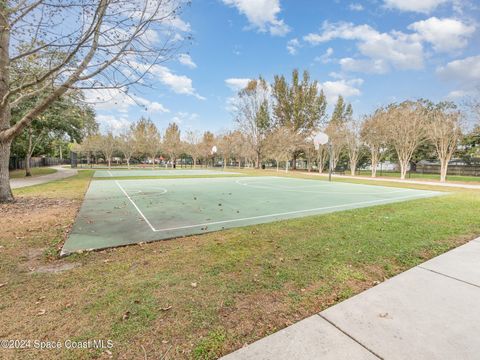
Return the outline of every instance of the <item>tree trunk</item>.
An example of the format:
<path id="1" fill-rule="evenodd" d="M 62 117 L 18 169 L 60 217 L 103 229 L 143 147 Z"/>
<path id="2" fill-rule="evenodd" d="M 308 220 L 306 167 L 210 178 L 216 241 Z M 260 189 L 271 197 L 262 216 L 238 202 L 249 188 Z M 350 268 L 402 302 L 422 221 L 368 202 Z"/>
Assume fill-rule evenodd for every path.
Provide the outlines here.
<path id="1" fill-rule="evenodd" d="M 25 176 L 27 177 L 31 177 L 32 175 L 31 173 L 30 162 L 33 150 L 32 139 L 32 130 L 30 127 L 28 130 L 28 146 L 25 159 Z"/>
<path id="2" fill-rule="evenodd" d="M 448 160 L 443 159 L 439 162 L 441 162 L 440 181 L 441 182 L 446 182 L 447 173 L 448 167 Z"/>
<path id="3" fill-rule="evenodd" d="M 256 154 L 255 168 L 258 169 L 259 169 L 260 165 L 260 154 L 258 151 Z"/>
<path id="4" fill-rule="evenodd" d="M 9 170 L 10 151 L 11 149 L 12 137 L 6 137 L 4 131 L 10 127 L 11 113 L 10 107 L 7 100 L 7 105 L 0 107 L 0 203 L 13 201 L 14 200 L 10 185 Z M 10 47 L 10 27 L 8 23 L 8 17 L 3 15 L 7 14 L 5 2 L 2 0 L 0 22 L 0 100 L 7 94 L 10 81 L 9 77 L 10 73 L 9 49 Z"/>
<path id="5" fill-rule="evenodd" d="M 285 167 L 285 171 L 287 174 L 288 170 L 289 162 L 287 159 Z"/>
<path id="6" fill-rule="evenodd" d="M 111 159 L 109 156 L 108 161 L 108 168 L 110 171 L 111 167 Z"/>
<path id="7" fill-rule="evenodd" d="M 401 161 L 399 161 L 400 165 L 401 174 L 400 178 L 401 180 L 405 180 L 406 176 L 407 169 L 408 165 L 408 160 L 407 162 Z"/>
<path id="8" fill-rule="evenodd" d="M 26 177 L 30 177 L 32 176 L 31 171 L 30 163 L 31 157 L 32 156 L 28 153 L 27 152 L 25 159 L 25 175 Z"/>
<path id="9" fill-rule="evenodd" d="M 297 156 L 296 152 L 294 152 L 293 157 L 292 170 L 296 170 L 296 164 Z"/>
<path id="10" fill-rule="evenodd" d="M 371 153 L 371 177 L 374 178 L 376 177 L 376 173 L 378 164 L 378 157 L 376 151 L 377 150 L 372 150 Z"/>
<path id="11" fill-rule="evenodd" d="M 224 158 L 224 162 L 223 166 L 224 164 L 223 168 L 226 169 L 227 160 L 228 159 Z"/>
<path id="12" fill-rule="evenodd" d="M 278 173 L 279 169 L 279 163 L 276 159 L 276 170 Z"/>
<path id="13" fill-rule="evenodd" d="M 126 158 L 127 166 L 127 167 L 130 171 L 130 158 Z"/>
<path id="14" fill-rule="evenodd" d="M 14 200 L 12 192 L 10 187 L 9 170 L 10 151 L 11 145 L 11 141 L 6 142 L 0 142 L 0 203 L 13 201 Z"/>

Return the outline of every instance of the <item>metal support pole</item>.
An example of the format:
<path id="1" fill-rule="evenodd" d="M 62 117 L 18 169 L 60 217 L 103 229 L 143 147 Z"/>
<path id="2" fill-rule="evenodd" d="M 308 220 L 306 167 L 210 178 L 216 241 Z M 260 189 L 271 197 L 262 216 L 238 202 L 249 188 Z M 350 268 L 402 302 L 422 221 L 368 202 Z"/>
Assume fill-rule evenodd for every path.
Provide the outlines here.
<path id="1" fill-rule="evenodd" d="M 329 141 L 329 175 L 329 181 L 331 182 L 332 175 L 333 169 L 333 147 L 331 141 Z"/>

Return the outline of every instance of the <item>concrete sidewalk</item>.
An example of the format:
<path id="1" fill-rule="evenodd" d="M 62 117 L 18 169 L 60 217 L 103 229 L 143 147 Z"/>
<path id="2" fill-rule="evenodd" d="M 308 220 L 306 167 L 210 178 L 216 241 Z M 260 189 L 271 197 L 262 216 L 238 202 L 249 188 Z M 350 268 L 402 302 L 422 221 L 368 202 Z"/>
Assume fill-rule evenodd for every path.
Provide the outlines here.
<path id="1" fill-rule="evenodd" d="M 336 174 L 331 177 L 333 178 L 363 180 L 381 182 L 387 182 L 402 183 L 422 185 L 427 185 L 444 187 L 453 188 L 458 188 L 473 189 L 480 190 L 480 185 L 475 184 L 455 183 L 447 182 L 443 183 L 434 181 L 426 181 L 421 179 L 417 180 L 404 180 L 393 178 L 384 178 L 386 177 L 375 178 L 364 176 L 358 176 L 340 175 Z M 317 172 L 303 172 L 305 174 L 313 176 L 317 176 L 328 177 L 328 174 L 320 174 Z"/>
<path id="2" fill-rule="evenodd" d="M 73 176 L 77 174 L 77 170 L 75 169 L 65 168 L 61 166 L 55 166 L 51 167 L 57 170 L 57 171 L 51 174 L 33 177 L 14 179 L 10 179 L 10 185 L 12 189 L 22 188 L 29 186 L 37 185 L 53 181 L 59 180 Z"/>
<path id="3" fill-rule="evenodd" d="M 411 269 L 353 297 L 224 357 L 225 360 L 268 359 L 444 359 L 480 359 L 480 237 L 466 244 Z"/>

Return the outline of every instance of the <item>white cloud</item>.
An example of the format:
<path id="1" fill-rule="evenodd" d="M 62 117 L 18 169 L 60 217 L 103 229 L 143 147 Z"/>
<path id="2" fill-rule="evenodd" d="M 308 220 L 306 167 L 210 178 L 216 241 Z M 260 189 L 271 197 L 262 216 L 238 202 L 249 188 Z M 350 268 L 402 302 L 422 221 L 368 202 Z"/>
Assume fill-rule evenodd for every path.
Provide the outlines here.
<path id="1" fill-rule="evenodd" d="M 122 117 L 126 115 L 131 107 L 140 107 L 149 113 L 168 113 L 171 111 L 160 103 L 155 101 L 152 101 L 134 94 L 129 94 L 119 89 L 89 89 L 84 91 L 85 95 L 85 101 L 93 105 L 97 111 L 105 111 L 118 113 Z M 114 118 L 118 120 L 118 116 Z"/>
<path id="2" fill-rule="evenodd" d="M 449 93 L 447 96 L 448 99 L 454 100 L 465 97 L 471 95 L 472 92 L 467 91 L 463 90 L 454 90 L 450 92 Z"/>
<path id="3" fill-rule="evenodd" d="M 429 13 L 436 9 L 440 5 L 445 3 L 449 0 L 384 0 L 384 6 L 391 9 L 396 9 L 402 11 L 406 11 L 424 13 Z"/>
<path id="4" fill-rule="evenodd" d="M 150 68 L 150 73 L 154 75 L 158 78 L 160 82 L 167 86 L 173 91 L 178 94 L 192 95 L 201 100 L 205 100 L 205 98 L 197 93 L 193 86 L 192 81 L 190 78 L 184 75 L 177 75 L 173 73 L 170 69 L 164 66 L 160 65 L 155 65 Z"/>
<path id="5" fill-rule="evenodd" d="M 101 114 L 96 116 L 96 119 L 100 125 L 105 131 L 111 131 L 115 133 L 119 133 L 129 128 L 131 124 L 129 120 L 125 118 L 112 115 L 107 115 Z"/>
<path id="6" fill-rule="evenodd" d="M 277 18 L 281 10 L 279 0 L 223 0 L 223 3 L 229 6 L 236 7 L 238 11 L 246 16 L 252 27 L 256 28 L 261 32 L 268 32 L 272 35 L 277 36 L 285 36 L 290 30 L 289 26 L 284 23 L 284 20 Z"/>
<path id="7" fill-rule="evenodd" d="M 230 78 L 225 80 L 226 85 L 232 90 L 234 91 L 238 91 L 245 88 L 247 86 L 251 79 L 247 78 Z"/>
<path id="8" fill-rule="evenodd" d="M 152 102 L 148 105 L 148 109 L 152 112 L 155 112 L 166 113 L 170 112 L 170 110 L 166 108 L 161 104 L 157 102 Z"/>
<path id="9" fill-rule="evenodd" d="M 171 19 L 170 22 L 171 26 L 183 32 L 187 32 L 191 31 L 191 27 L 189 23 L 185 21 L 178 17 Z"/>
<path id="10" fill-rule="evenodd" d="M 120 89 L 88 89 L 84 91 L 85 97 L 85 102 L 93 105 L 96 110 L 102 110 L 109 111 L 114 110 L 121 113 L 127 113 L 130 107 L 136 104 L 133 98 Z"/>
<path id="11" fill-rule="evenodd" d="M 467 39 L 475 32 L 475 25 L 468 25 L 456 19 L 446 18 L 440 19 L 436 17 L 431 17 L 431 18 L 413 23 L 407 27 L 417 32 L 419 39 L 424 40 L 432 44 L 435 51 L 442 52 L 447 52 L 463 48 L 467 45 Z"/>
<path id="12" fill-rule="evenodd" d="M 324 22 L 321 33 L 311 33 L 305 36 L 303 39 L 313 45 L 315 45 L 338 38 L 346 40 L 354 40 L 358 42 L 357 46 L 360 52 L 369 58 L 377 60 L 381 60 L 399 69 L 419 69 L 423 67 L 424 56 L 422 43 L 418 39 L 398 31 L 393 31 L 389 33 L 381 33 L 366 24 L 358 25 L 343 22 L 335 24 Z"/>
<path id="13" fill-rule="evenodd" d="M 450 62 L 444 66 L 437 68 L 437 73 L 441 78 L 459 83 L 463 83 L 467 87 L 474 87 L 480 85 L 480 55 L 479 55 L 457 60 Z"/>
<path id="14" fill-rule="evenodd" d="M 197 66 L 193 61 L 190 55 L 188 54 L 180 54 L 178 58 L 179 62 L 184 65 L 192 69 L 197 67 Z"/>
<path id="15" fill-rule="evenodd" d="M 381 59 L 361 59 L 345 58 L 341 58 L 339 63 L 343 71 L 352 72 L 359 72 L 375 74 L 383 74 L 389 72 L 389 67 L 385 60 Z"/>
<path id="16" fill-rule="evenodd" d="M 300 43 L 298 39 L 296 38 L 292 38 L 294 39 L 289 40 L 286 47 L 288 52 L 292 55 L 293 55 L 297 54 L 298 50 L 299 46 L 300 48 Z"/>
<path id="17" fill-rule="evenodd" d="M 342 79 L 344 78 L 344 74 L 343 74 L 336 72 L 331 72 L 330 71 L 329 76 L 336 79 Z"/>
<path id="18" fill-rule="evenodd" d="M 321 86 L 325 94 L 328 103 L 332 104 L 336 102 L 339 95 L 341 95 L 346 98 L 356 96 L 360 96 L 361 92 L 359 88 L 357 88 L 363 84 L 363 79 L 358 78 L 354 79 L 349 80 L 343 79 L 335 81 L 327 81 L 321 84 Z"/>
<path id="19" fill-rule="evenodd" d="M 157 102 L 153 101 L 134 95 L 130 96 L 136 104 L 141 106 L 145 109 L 144 110 L 150 113 L 168 113 L 171 111 L 161 104 Z"/>
<path id="20" fill-rule="evenodd" d="M 363 5 L 362 5 L 358 3 L 350 3 L 349 5 L 349 9 L 352 11 L 363 11 L 364 9 Z"/>
<path id="21" fill-rule="evenodd" d="M 199 119 L 199 115 L 196 113 L 182 112 L 178 112 L 171 118 L 170 122 L 174 122 L 180 126 L 184 129 L 189 130 L 195 127 L 197 127 Z"/>
<path id="22" fill-rule="evenodd" d="M 333 59 L 330 57 L 332 56 L 334 52 L 333 48 L 329 47 L 325 52 L 325 53 L 320 56 L 316 57 L 315 58 L 314 60 L 325 64 L 330 63 Z"/>

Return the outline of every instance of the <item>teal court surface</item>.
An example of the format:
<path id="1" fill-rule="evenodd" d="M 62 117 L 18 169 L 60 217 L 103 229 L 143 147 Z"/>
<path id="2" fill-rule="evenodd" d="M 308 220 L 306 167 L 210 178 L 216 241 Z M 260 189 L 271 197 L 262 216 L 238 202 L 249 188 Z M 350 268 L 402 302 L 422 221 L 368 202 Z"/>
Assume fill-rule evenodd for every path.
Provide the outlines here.
<path id="1" fill-rule="evenodd" d="M 94 177 L 98 178 L 119 177 L 150 177 L 173 176 L 194 176 L 217 175 L 221 176 L 226 175 L 235 175 L 239 173 L 219 170 L 199 169 L 130 169 L 132 170 L 124 169 L 113 169 L 111 170 L 96 170 L 94 176 Z"/>
<path id="2" fill-rule="evenodd" d="M 90 185 L 72 231 L 63 248 L 62 255 L 83 250 L 100 249 L 131 244 L 179 237 L 236 227 L 263 223 L 337 211 L 430 197 L 442 194 L 438 192 L 337 182 L 281 177 L 228 177 L 204 178 L 93 180 Z"/>

